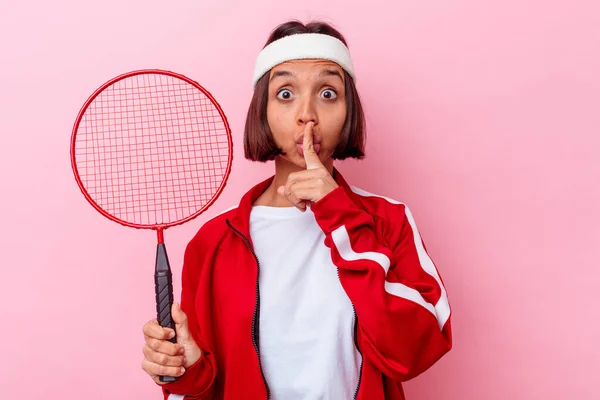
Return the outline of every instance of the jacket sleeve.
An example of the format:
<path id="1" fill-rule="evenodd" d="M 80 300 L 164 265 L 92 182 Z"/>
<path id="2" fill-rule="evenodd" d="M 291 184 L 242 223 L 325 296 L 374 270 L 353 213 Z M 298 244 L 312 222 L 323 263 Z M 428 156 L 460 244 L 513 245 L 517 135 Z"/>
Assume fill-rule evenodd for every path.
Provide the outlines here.
<path id="1" fill-rule="evenodd" d="M 326 236 L 325 243 L 331 250 L 332 261 L 338 267 L 341 284 L 355 307 L 358 320 L 358 344 L 362 354 L 384 374 L 398 381 L 409 380 L 425 371 L 452 348 L 452 340 L 450 322 L 450 308 L 445 288 L 436 268 L 426 250 L 409 209 L 403 204 L 384 198 L 367 200 L 373 202 L 375 210 L 366 211 L 352 200 L 342 187 L 338 187 L 311 207 L 318 223 Z"/>
<path id="2" fill-rule="evenodd" d="M 201 244 L 197 234 L 188 244 L 185 251 L 182 272 L 182 281 L 181 308 L 186 314 L 191 335 L 200 348 L 202 353 L 200 359 L 186 370 L 180 378 L 174 382 L 161 385 L 164 400 L 201 400 L 213 398 L 214 382 L 217 370 L 215 357 L 209 349 L 208 343 L 203 342 L 200 332 L 200 328 L 195 307 L 196 294 L 199 281 L 199 270 L 203 263 Z"/>

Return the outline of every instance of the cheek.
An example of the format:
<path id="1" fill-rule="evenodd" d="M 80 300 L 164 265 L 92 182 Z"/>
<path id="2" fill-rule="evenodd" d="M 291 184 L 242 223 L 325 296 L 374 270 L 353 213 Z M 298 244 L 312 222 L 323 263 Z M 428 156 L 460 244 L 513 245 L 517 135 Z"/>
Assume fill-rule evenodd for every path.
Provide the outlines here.
<path id="1" fill-rule="evenodd" d="M 279 138 L 282 129 L 281 128 L 281 115 L 278 109 L 268 104 L 267 109 L 267 121 L 272 134 L 277 143 Z"/>
<path id="2" fill-rule="evenodd" d="M 284 108 L 276 104 L 269 104 L 267 107 L 267 121 L 272 132 L 275 137 L 280 137 L 285 134 L 286 131 L 289 131 L 290 126 L 294 121 L 292 118 L 291 122 L 288 113 Z"/>
<path id="3" fill-rule="evenodd" d="M 345 105 L 336 110 L 330 110 L 328 114 L 328 118 L 324 121 L 323 128 L 323 139 L 327 147 L 331 147 L 335 148 L 337 145 L 341 136 L 342 130 L 343 129 L 346 117 L 346 109 Z"/>

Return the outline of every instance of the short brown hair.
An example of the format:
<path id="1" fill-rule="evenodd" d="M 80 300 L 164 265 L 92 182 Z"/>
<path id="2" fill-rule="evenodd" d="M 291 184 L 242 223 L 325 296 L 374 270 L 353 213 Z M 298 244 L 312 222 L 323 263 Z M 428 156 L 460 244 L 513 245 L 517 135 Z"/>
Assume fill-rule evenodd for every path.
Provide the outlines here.
<path id="1" fill-rule="evenodd" d="M 283 153 L 282 149 L 277 147 L 268 124 L 266 112 L 268 99 L 269 70 L 258 81 L 247 114 L 244 135 L 244 146 L 245 158 L 254 161 L 266 162 Z M 354 81 L 348 73 L 344 70 L 346 98 L 347 114 L 340 141 L 331 158 L 342 160 L 348 158 L 360 159 L 364 157 L 364 151 L 366 138 L 364 113 Z M 294 20 L 282 24 L 273 30 L 264 47 L 274 41 L 293 34 L 310 33 L 316 33 L 325 34 L 337 38 L 347 45 L 345 39 L 340 32 L 327 23 L 317 21 L 306 24 Z"/>

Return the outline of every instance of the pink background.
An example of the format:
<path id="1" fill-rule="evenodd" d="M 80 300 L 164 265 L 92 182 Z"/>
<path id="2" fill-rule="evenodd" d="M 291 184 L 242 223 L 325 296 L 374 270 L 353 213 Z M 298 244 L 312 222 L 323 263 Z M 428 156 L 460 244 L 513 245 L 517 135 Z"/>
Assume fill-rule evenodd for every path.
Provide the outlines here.
<path id="1" fill-rule="evenodd" d="M 600 7 L 593 1 L 506 0 L 502 1 L 459 0 L 442 2 L 307 0 L 302 2 L 209 0 L 172 2 L 131 0 L 75 1 L 4 3 L 0 28 L 0 136 L 0 172 L 2 179 L 2 246 L 0 376 L 3 399 L 160 399 L 160 391 L 141 369 L 142 324 L 154 316 L 153 267 L 156 235 L 123 227 L 102 217 L 85 201 L 75 183 L 69 164 L 69 140 L 75 116 L 88 95 L 109 78 L 136 68 L 164 68 L 188 75 L 208 88 L 222 105 L 232 125 L 235 147 L 233 171 L 226 190 L 213 208 L 191 223 L 165 232 L 179 299 L 181 254 L 188 240 L 207 218 L 234 204 L 249 187 L 272 172 L 272 166 L 245 162 L 241 143 L 245 114 L 251 95 L 251 77 L 254 60 L 272 27 L 289 18 L 320 18 L 335 24 L 346 35 L 353 53 L 370 132 L 367 160 L 338 164 L 341 170 L 354 185 L 406 202 L 411 207 L 432 256 L 444 277 L 453 309 L 454 350 L 423 375 L 405 384 L 409 400 L 596 399 L 599 364 L 600 311 L 597 289 L 600 283 L 600 188 Z"/>

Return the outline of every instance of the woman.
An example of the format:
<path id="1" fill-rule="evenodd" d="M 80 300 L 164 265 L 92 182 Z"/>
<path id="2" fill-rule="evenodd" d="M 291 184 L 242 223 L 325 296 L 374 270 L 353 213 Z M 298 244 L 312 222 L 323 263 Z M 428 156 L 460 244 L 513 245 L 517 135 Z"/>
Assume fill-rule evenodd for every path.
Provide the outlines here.
<path id="1" fill-rule="evenodd" d="M 335 159 L 364 157 L 364 117 L 355 85 L 355 73 L 343 35 L 325 23 L 288 22 L 275 29 L 258 57 L 254 77 L 254 93 L 247 116 L 244 140 L 246 158 L 255 161 L 275 160 L 275 175 L 246 192 L 239 205 L 206 222 L 187 246 L 184 258 L 181 307 L 174 303 L 171 314 L 176 324 L 177 344 L 168 341 L 175 333 L 151 320 L 143 326 L 145 338 L 143 368 L 162 388 L 165 399 L 330 399 L 404 399 L 401 382 L 414 377 L 429 368 L 451 348 L 450 308 L 442 281 L 426 251 L 409 209 L 402 203 L 349 186 L 333 165 Z M 165 384 L 159 381 L 159 375 L 177 376 L 179 380 Z"/>

